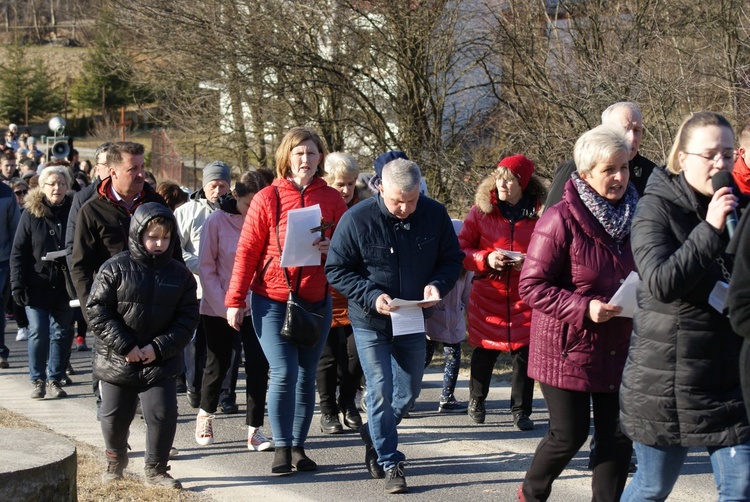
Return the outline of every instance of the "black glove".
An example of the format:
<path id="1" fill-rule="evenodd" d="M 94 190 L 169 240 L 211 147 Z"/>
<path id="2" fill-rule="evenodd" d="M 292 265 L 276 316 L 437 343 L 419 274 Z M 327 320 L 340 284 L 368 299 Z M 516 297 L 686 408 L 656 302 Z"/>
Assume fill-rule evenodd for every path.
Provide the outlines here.
<path id="1" fill-rule="evenodd" d="M 12 291 L 12 296 L 15 303 L 20 306 L 25 306 L 29 304 L 28 292 L 24 289 L 17 289 Z"/>

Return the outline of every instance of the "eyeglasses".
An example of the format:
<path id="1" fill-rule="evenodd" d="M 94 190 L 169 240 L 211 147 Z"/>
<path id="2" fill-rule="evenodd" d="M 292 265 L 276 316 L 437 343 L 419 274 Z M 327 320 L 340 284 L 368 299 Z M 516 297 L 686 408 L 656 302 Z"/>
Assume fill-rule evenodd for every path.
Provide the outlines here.
<path id="1" fill-rule="evenodd" d="M 63 182 L 48 182 L 43 184 L 45 185 L 43 186 L 58 187 L 67 187 L 67 183 Z"/>
<path id="2" fill-rule="evenodd" d="M 14 191 L 15 195 L 18 196 L 24 196 L 28 194 L 28 190 L 20 190 L 18 191 Z"/>
<path id="3" fill-rule="evenodd" d="M 694 155 L 702 158 L 707 161 L 711 162 L 715 162 L 719 160 L 731 161 L 735 160 L 737 155 L 737 151 L 732 149 L 728 149 L 715 153 L 717 154 L 703 154 L 688 152 L 683 152 L 687 155 Z"/>

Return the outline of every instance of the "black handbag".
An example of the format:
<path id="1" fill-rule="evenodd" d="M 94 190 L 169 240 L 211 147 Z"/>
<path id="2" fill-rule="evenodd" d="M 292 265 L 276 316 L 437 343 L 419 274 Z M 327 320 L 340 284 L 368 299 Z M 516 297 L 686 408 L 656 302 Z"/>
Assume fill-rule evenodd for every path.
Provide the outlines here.
<path id="1" fill-rule="evenodd" d="M 280 333 L 281 337 L 307 348 L 313 348 L 320 340 L 325 310 L 325 302 L 321 307 L 316 307 L 312 304 L 300 298 L 298 294 L 293 291 L 287 270 L 282 268 L 289 290 L 285 318 Z M 275 186 L 277 201 L 276 228 L 277 245 L 279 249 L 279 257 L 282 253 L 279 234 L 280 202 L 278 191 Z M 301 274 L 297 282 L 297 292 L 299 289 L 301 279 Z"/>
<path id="2" fill-rule="evenodd" d="M 315 308 L 309 303 L 299 298 L 297 294 L 290 290 L 287 302 L 287 306 L 285 318 L 280 333 L 282 337 L 304 347 L 311 348 L 315 346 L 320 340 L 324 318 L 323 314 L 324 308 Z"/>

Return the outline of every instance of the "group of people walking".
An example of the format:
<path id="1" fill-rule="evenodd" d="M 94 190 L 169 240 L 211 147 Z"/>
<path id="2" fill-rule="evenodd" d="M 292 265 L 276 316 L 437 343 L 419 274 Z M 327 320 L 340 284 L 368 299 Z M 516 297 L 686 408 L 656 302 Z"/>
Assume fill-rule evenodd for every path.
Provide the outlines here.
<path id="1" fill-rule="evenodd" d="M 445 374 L 438 412 L 466 413 L 472 423 L 484 423 L 493 368 L 500 352 L 510 353 L 512 364 L 510 414 L 519 431 L 533 430 L 533 392 L 537 381 L 549 412 L 549 428 L 539 444 L 517 493 L 520 501 L 547 501 L 555 481 L 588 438 L 593 409 L 592 486 L 594 500 L 665 500 L 676 482 L 689 447 L 704 446 L 710 455 L 720 500 L 750 500 L 750 427 L 742 386 L 747 370 L 746 328 L 750 280 L 744 194 L 719 177 L 738 161 L 731 124 L 712 111 L 695 113 L 682 122 L 664 169 L 640 156 L 643 116 L 635 104 L 621 101 L 604 110 L 601 124 L 577 138 L 571 159 L 560 166 L 548 191 L 529 158 L 518 154 L 504 157 L 476 189 L 475 202 L 463 220 L 452 220 L 443 205 L 423 194 L 420 167 L 397 150 L 379 156 L 369 198 L 356 191 L 359 168 L 351 155 L 330 153 L 314 130 L 296 126 L 283 137 L 276 152 L 276 178 L 270 181 L 257 171 L 242 174 L 232 190 L 230 167 L 219 161 L 205 167 L 202 191 L 171 214 L 163 199 L 144 183 L 143 148 L 133 143 L 114 143 L 105 152 L 108 174 L 77 211 L 70 264 L 73 280 L 96 338 L 94 371 L 102 401 L 100 413 L 107 451 L 106 481 L 119 480 L 127 464 L 127 431 L 139 400 L 149 429 L 145 473 L 150 484 L 181 486 L 166 472 L 177 420 L 176 379 L 189 365 L 188 396 L 197 411 L 195 441 L 202 446 L 213 444 L 215 413 L 234 390 L 239 350 L 245 349 L 247 448 L 274 452 L 269 471 L 280 476 L 319 468 L 306 444 L 319 389 L 322 433 L 358 429 L 363 442 L 365 467 L 372 478 L 385 479 L 385 493 L 407 493 L 405 454 L 398 450 L 398 426 L 420 394 L 424 371 L 438 343 L 444 343 Z M 66 260 L 47 262 L 45 253 L 63 249 L 71 203 L 67 170 L 53 166 L 43 170 L 39 191 L 29 194 L 9 261 L 14 295 L 26 308 L 35 333 L 70 324 L 66 295 L 48 294 L 65 288 Z M 64 393 L 59 383 L 71 341 L 49 335 L 49 342 L 30 350 L 30 373 L 35 393 Z M 289 222 L 294 211 L 318 206 L 322 220 L 311 242 L 314 264 L 282 267 L 285 249 L 296 246 Z M 316 343 L 301 344 L 284 335 L 292 297 L 319 318 Z M 467 405 L 454 396 L 462 342 L 467 330 L 472 351 Z M 631 318 L 610 300 L 633 271 L 639 274 L 636 311 Z M 366 420 L 358 412 L 355 393 L 363 387 Z M 639 467 L 628 485 L 633 446 Z M 425 323 L 403 323 L 410 312 Z M 266 405 L 271 434 L 263 433 Z M 726 223 L 739 213 L 740 225 Z"/>

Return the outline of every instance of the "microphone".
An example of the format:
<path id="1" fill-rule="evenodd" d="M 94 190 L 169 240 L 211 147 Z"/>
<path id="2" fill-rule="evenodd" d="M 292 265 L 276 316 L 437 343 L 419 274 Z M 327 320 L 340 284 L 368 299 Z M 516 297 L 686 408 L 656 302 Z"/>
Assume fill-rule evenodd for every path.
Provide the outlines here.
<path id="1" fill-rule="evenodd" d="M 725 170 L 720 170 L 711 179 L 714 192 L 724 187 L 730 187 L 735 195 L 739 193 L 738 189 L 735 184 L 732 176 L 730 172 Z M 726 228 L 730 239 L 732 238 L 736 229 L 738 220 L 736 211 L 733 208 L 726 216 Z"/>

